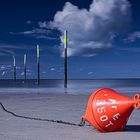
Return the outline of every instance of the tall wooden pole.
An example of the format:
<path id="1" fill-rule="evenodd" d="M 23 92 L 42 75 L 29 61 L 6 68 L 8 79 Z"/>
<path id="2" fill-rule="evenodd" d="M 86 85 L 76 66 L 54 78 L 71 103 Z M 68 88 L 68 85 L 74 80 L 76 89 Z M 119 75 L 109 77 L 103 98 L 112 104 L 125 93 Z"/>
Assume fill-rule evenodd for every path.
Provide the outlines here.
<path id="1" fill-rule="evenodd" d="M 24 80 L 25 82 L 27 78 L 26 77 L 26 54 L 24 54 Z"/>
<path id="2" fill-rule="evenodd" d="M 67 31 L 64 31 L 64 87 L 67 88 Z"/>
<path id="3" fill-rule="evenodd" d="M 37 45 L 37 72 L 38 74 L 37 79 L 37 83 L 40 84 L 40 52 L 39 45 Z"/>
<path id="4" fill-rule="evenodd" d="M 14 81 L 16 81 L 16 63 L 15 56 L 13 56 L 13 70 L 14 74 L 13 72 L 14 76 Z"/>

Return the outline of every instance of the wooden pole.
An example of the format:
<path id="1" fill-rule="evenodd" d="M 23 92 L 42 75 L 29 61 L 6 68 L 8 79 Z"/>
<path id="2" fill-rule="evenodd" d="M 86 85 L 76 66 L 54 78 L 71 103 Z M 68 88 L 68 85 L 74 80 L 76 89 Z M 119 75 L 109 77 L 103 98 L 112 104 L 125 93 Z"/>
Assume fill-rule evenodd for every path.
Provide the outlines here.
<path id="1" fill-rule="evenodd" d="M 14 76 L 14 81 L 16 81 L 16 63 L 15 56 L 13 56 L 13 70 L 14 74 L 13 72 Z"/>
<path id="2" fill-rule="evenodd" d="M 64 31 L 64 87 L 67 88 L 67 31 Z"/>
<path id="3" fill-rule="evenodd" d="M 40 52 L 39 45 L 37 45 L 37 74 L 38 72 L 37 80 L 38 86 L 40 83 Z"/>
<path id="4" fill-rule="evenodd" d="M 26 54 L 24 54 L 24 80 L 25 82 L 27 78 L 26 75 Z"/>

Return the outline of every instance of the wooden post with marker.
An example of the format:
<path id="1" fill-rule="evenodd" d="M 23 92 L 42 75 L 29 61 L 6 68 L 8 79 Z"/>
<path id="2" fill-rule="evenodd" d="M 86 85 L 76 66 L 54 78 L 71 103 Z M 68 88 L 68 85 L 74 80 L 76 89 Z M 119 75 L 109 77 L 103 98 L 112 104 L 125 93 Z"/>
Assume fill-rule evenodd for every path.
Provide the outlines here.
<path id="1" fill-rule="evenodd" d="M 13 56 L 13 69 L 14 81 L 16 81 L 16 63 L 15 56 Z"/>
<path id="2" fill-rule="evenodd" d="M 67 88 L 67 31 L 65 29 L 64 34 L 64 87 Z"/>
<path id="3" fill-rule="evenodd" d="M 37 45 L 37 72 L 38 76 L 37 77 L 37 82 L 39 86 L 40 83 L 40 52 L 39 45 Z"/>
<path id="4" fill-rule="evenodd" d="M 24 54 L 24 80 L 25 82 L 27 78 L 26 75 L 26 54 Z"/>

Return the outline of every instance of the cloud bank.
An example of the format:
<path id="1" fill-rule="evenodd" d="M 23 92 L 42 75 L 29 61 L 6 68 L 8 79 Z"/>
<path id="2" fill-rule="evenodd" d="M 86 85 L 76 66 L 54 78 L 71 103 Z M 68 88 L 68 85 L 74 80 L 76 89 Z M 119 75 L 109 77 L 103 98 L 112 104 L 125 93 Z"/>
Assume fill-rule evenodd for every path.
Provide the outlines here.
<path id="1" fill-rule="evenodd" d="M 135 31 L 137 32 L 134 32 L 128 35 L 129 36 L 125 39 L 123 40 L 129 43 L 130 42 L 135 42 L 135 41 L 140 39 L 140 31 Z"/>
<path id="2" fill-rule="evenodd" d="M 51 28 L 56 29 L 58 29 L 62 34 L 64 30 L 68 30 L 68 56 L 80 55 L 85 56 L 92 56 L 104 51 L 113 47 L 113 40 L 119 33 L 127 30 L 128 29 L 131 22 L 131 7 L 130 3 L 126 0 L 94 0 L 89 7 L 89 9 L 81 9 L 74 5 L 69 2 L 66 2 L 62 10 L 55 13 L 54 19 L 50 24 Z M 60 49 L 63 56 L 63 43 L 60 44 Z M 46 25 L 45 21 L 43 24 L 39 24 L 43 27 L 47 26 Z M 61 36 L 62 40 L 63 36 Z"/>

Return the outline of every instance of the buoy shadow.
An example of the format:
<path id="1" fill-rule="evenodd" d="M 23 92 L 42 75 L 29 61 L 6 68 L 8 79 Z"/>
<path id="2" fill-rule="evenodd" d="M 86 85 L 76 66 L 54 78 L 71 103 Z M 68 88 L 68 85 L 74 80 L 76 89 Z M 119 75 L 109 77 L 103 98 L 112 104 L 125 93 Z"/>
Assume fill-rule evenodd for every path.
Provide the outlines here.
<path id="1" fill-rule="evenodd" d="M 140 125 L 127 125 L 125 131 L 130 132 L 140 132 Z"/>

